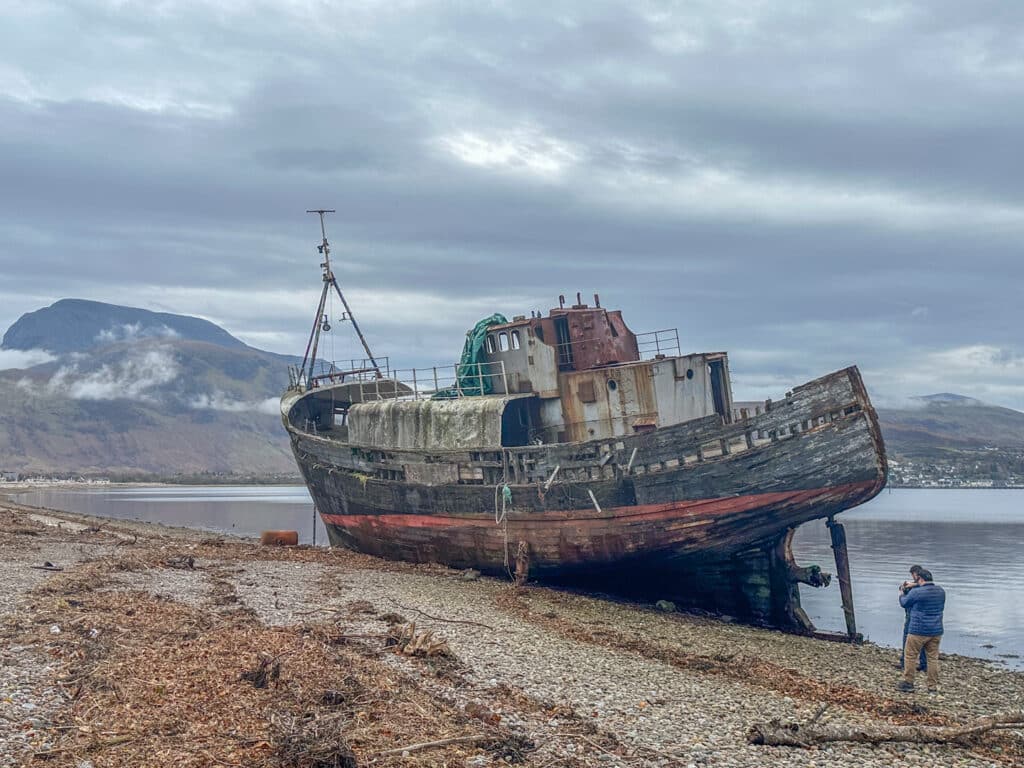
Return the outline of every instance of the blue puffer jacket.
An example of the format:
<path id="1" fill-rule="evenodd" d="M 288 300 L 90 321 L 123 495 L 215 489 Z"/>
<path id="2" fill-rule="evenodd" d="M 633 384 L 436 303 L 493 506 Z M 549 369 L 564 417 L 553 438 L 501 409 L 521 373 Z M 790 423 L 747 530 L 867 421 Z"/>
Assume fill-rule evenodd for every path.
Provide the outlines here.
<path id="1" fill-rule="evenodd" d="M 945 593 L 943 589 L 934 583 L 928 583 L 914 588 L 899 598 L 900 605 L 910 612 L 909 634 L 925 636 L 936 636 L 944 634 L 942 620 L 945 601 Z"/>

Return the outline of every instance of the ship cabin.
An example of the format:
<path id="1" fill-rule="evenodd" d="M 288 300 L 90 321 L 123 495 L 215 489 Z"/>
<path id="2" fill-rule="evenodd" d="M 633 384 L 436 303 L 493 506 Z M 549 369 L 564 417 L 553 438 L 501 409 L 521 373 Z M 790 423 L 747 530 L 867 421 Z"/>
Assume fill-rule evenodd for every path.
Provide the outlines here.
<path id="1" fill-rule="evenodd" d="M 516 316 L 510 323 L 488 326 L 482 361 L 484 370 L 501 370 L 504 375 L 494 378 L 494 394 L 529 394 L 533 397 L 510 403 L 511 409 L 523 412 L 524 442 L 561 443 L 604 439 L 633 434 L 718 414 L 726 423 L 731 420 L 733 408 L 727 353 L 721 352 L 680 355 L 677 330 L 669 329 L 637 335 L 624 322 L 621 311 L 602 308 L 597 294 L 592 307 L 582 302 L 578 293 L 576 303 L 567 307 L 563 296 L 548 315 Z"/>
<path id="2" fill-rule="evenodd" d="M 348 380 L 332 376 L 329 382 L 313 382 L 310 390 L 282 414 L 291 426 L 367 448 L 406 451 L 496 450 L 505 447 L 595 441 L 642 433 L 716 414 L 727 424 L 734 418 L 727 353 L 718 352 L 681 355 L 675 328 L 636 335 L 626 324 L 620 311 L 602 308 L 597 294 L 591 307 L 577 296 L 577 303 L 567 306 L 563 296 L 546 317 L 537 312 L 498 324 L 489 323 L 472 363 L 412 371 L 386 371 L 383 378 Z M 452 374 L 446 383 L 438 377 L 442 369 Z"/>

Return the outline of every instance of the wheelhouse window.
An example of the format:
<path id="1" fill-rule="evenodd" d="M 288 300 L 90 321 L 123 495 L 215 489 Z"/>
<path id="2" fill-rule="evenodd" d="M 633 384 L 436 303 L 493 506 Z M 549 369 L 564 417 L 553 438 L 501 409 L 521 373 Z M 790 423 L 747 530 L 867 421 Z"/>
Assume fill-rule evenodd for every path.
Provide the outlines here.
<path id="1" fill-rule="evenodd" d="M 493 354 L 496 350 L 494 336 L 489 333 L 486 337 L 486 350 L 489 354 Z"/>
<path id="2" fill-rule="evenodd" d="M 511 347 L 514 351 L 520 349 L 520 332 L 517 330 L 513 330 L 510 334 Z"/>
<path id="3" fill-rule="evenodd" d="M 501 331 L 498 336 L 499 351 L 503 352 L 507 352 L 510 348 L 508 335 L 505 331 Z"/>

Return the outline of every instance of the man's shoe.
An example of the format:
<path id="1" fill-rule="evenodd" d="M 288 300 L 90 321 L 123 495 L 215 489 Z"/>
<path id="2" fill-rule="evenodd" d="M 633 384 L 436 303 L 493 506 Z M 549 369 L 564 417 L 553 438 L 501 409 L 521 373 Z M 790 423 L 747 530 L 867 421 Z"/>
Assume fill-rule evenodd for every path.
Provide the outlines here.
<path id="1" fill-rule="evenodd" d="M 905 681 L 900 681 L 896 687 L 898 691 L 910 693 L 914 692 L 914 685 Z"/>
<path id="2" fill-rule="evenodd" d="M 938 687 L 931 687 L 933 688 L 928 688 L 927 691 L 929 695 L 939 695 L 940 691 Z"/>

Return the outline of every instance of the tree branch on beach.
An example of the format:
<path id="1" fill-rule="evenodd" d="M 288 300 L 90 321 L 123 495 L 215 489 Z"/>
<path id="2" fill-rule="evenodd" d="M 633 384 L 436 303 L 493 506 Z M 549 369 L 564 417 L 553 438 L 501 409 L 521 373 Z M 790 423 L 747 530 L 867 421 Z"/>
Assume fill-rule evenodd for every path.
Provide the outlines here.
<path id="1" fill-rule="evenodd" d="M 887 725 L 854 725 L 834 724 L 816 725 L 814 721 L 802 726 L 796 723 L 784 723 L 778 720 L 752 725 L 747 734 L 748 743 L 763 745 L 805 747 L 832 742 L 852 742 L 876 744 L 887 742 L 930 743 L 965 743 L 974 737 L 993 730 L 1010 729 L 1024 729 L 1024 710 L 1013 710 L 976 719 L 961 726 Z"/>

